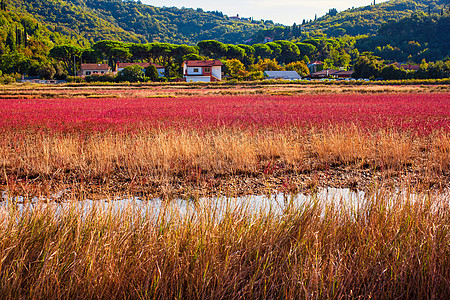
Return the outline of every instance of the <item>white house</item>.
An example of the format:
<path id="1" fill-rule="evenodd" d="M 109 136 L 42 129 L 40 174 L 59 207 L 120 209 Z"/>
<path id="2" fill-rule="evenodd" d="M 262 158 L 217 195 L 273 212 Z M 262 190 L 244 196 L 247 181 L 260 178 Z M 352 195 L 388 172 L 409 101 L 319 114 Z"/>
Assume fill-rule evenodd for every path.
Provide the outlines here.
<path id="1" fill-rule="evenodd" d="M 84 76 L 88 76 L 94 74 L 104 74 L 109 73 L 111 72 L 111 68 L 107 65 L 109 64 L 81 64 L 81 68 L 79 72 L 79 75 Z"/>
<path id="2" fill-rule="evenodd" d="M 138 65 L 142 67 L 144 72 L 150 65 L 154 65 L 156 68 L 158 72 L 159 77 L 164 77 L 165 75 L 165 67 L 154 63 L 124 63 L 118 62 L 117 65 L 117 72 L 123 71 L 122 70 L 126 67 L 136 65 Z"/>
<path id="3" fill-rule="evenodd" d="M 222 77 L 222 68 L 223 64 L 218 60 L 207 60 L 197 61 L 189 60 L 183 62 L 183 75 L 186 82 L 200 82 L 198 81 L 207 82 L 212 82 L 221 81 Z"/>

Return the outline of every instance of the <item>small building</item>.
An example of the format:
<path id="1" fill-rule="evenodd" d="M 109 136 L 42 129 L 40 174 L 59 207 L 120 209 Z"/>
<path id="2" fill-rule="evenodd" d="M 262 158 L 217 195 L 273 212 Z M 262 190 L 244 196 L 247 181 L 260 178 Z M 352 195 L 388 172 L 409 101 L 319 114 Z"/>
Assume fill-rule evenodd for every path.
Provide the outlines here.
<path id="1" fill-rule="evenodd" d="M 62 80 L 50 79 L 52 80 L 41 79 L 38 77 L 21 77 L 23 78 L 17 81 L 23 83 L 43 84 L 61 84 L 66 83 L 66 80 Z"/>
<path id="2" fill-rule="evenodd" d="M 102 74 L 111 73 L 111 69 L 108 64 L 95 64 L 89 63 L 91 64 L 81 64 L 81 68 L 79 72 L 79 75 L 82 76 L 88 76 L 94 74 Z"/>
<path id="3" fill-rule="evenodd" d="M 265 71 L 264 73 L 265 79 L 274 79 L 293 80 L 300 80 L 301 78 L 301 76 L 295 71 Z"/>
<path id="4" fill-rule="evenodd" d="M 205 60 L 199 61 L 189 60 L 183 62 L 183 77 L 186 82 L 212 82 L 221 81 L 222 77 L 222 68 L 223 64 L 218 60 Z"/>
<path id="5" fill-rule="evenodd" d="M 337 70 L 331 69 L 327 69 L 312 73 L 307 77 L 314 79 L 334 78 L 351 78 L 354 72 L 354 71 Z"/>
<path id="6" fill-rule="evenodd" d="M 340 71 L 332 75 L 335 77 L 338 78 L 351 78 L 353 75 L 354 71 L 352 71 L 340 70 Z"/>
<path id="7" fill-rule="evenodd" d="M 117 72 L 119 72 L 123 70 L 125 68 L 129 66 L 138 65 L 142 67 L 144 72 L 150 65 L 154 65 L 156 68 L 158 72 L 159 77 L 164 77 L 165 75 L 165 67 L 154 63 L 124 63 L 118 62 L 117 65 Z"/>
<path id="8" fill-rule="evenodd" d="M 239 21 L 240 19 L 239 14 L 235 15 L 237 16 L 233 16 L 229 17 L 230 20 Z"/>
<path id="9" fill-rule="evenodd" d="M 393 65 L 398 68 L 401 68 L 407 71 L 418 71 L 420 67 L 419 65 L 403 64 L 396 62 L 388 65 Z"/>
<path id="10" fill-rule="evenodd" d="M 319 61 L 315 61 L 307 65 L 308 69 L 309 69 L 311 74 L 314 73 L 318 72 L 322 70 L 323 70 L 323 63 Z"/>
<path id="11" fill-rule="evenodd" d="M 265 37 L 263 43 L 273 42 L 273 39 L 269 37 Z"/>

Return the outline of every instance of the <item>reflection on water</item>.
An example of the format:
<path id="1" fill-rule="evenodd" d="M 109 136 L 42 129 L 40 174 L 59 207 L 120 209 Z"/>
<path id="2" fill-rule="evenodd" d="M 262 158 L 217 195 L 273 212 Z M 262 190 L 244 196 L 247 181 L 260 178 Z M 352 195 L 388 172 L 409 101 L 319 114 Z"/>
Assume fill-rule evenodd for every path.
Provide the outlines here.
<path id="1" fill-rule="evenodd" d="M 226 212 L 245 212 L 249 214 L 270 214 L 280 215 L 286 210 L 292 208 L 299 208 L 316 203 L 321 203 L 344 209 L 356 210 L 379 197 L 384 197 L 386 205 L 393 205 L 399 200 L 409 199 L 414 201 L 420 197 L 429 197 L 438 198 L 446 203 L 450 203 L 450 191 L 419 194 L 404 190 L 397 190 L 389 192 L 383 191 L 377 191 L 370 193 L 343 188 L 324 188 L 318 190 L 314 193 L 289 195 L 281 193 L 270 195 L 256 195 L 237 197 L 229 197 L 223 196 L 211 198 L 201 198 L 197 200 L 184 200 L 178 199 L 167 201 L 157 198 L 150 200 L 143 200 L 138 197 L 128 198 L 117 198 L 113 200 L 88 200 L 72 202 L 62 199 L 63 191 L 44 199 L 34 198 L 25 202 L 23 197 L 8 198 L 7 192 L 3 192 L 0 204 L 0 209 L 12 204 L 17 207 L 17 211 L 32 210 L 38 208 L 50 208 L 60 211 L 70 207 L 81 208 L 85 213 L 94 209 L 118 213 L 122 211 L 132 209 L 138 214 L 152 215 L 156 216 L 162 213 L 166 216 L 177 215 L 198 215 L 205 211 L 214 212 L 214 218 L 220 217 Z"/>

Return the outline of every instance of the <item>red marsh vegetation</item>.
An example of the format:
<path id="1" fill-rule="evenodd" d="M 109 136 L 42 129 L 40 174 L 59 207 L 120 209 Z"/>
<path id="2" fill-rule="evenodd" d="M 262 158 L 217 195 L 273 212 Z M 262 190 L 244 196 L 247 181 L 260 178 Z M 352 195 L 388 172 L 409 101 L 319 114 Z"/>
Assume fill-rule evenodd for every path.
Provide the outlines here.
<path id="1" fill-rule="evenodd" d="M 450 93 L 403 93 L 369 94 L 355 93 L 282 96 L 267 95 L 203 96 L 172 98 L 126 98 L 0 99 L 0 188 L 4 202 L 0 204 L 0 298 L 66 299 L 119 298 L 144 299 L 257 299 L 428 298 L 445 299 L 450 297 L 450 267 L 449 202 L 441 193 L 449 186 L 450 158 Z M 257 194 L 279 192 L 293 194 L 303 191 L 313 192 L 319 186 L 339 186 L 367 190 L 367 200 L 355 206 L 340 206 L 314 198 L 300 207 L 287 205 L 281 214 L 253 211 L 247 207 L 230 209 L 219 215 L 214 205 L 198 206 L 196 215 L 187 215 L 170 208 L 170 199 L 180 197 L 195 201 L 199 196 Z M 101 205 L 88 207 L 78 205 L 89 199 L 112 199 L 137 195 L 142 199 L 162 198 L 167 204 L 152 215 L 144 206 L 130 206 L 117 210 L 102 209 Z M 45 199 L 56 192 L 73 205 L 44 205 L 15 206 L 15 200 Z M 406 188 L 414 194 L 399 195 L 390 188 Z"/>

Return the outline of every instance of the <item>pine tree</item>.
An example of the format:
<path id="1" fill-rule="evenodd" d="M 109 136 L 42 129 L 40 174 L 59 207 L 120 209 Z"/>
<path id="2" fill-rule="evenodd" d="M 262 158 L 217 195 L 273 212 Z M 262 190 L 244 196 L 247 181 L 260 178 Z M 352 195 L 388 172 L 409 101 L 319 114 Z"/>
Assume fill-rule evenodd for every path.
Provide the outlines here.
<path id="1" fill-rule="evenodd" d="M 12 32 L 10 31 L 9 31 L 7 36 L 6 39 L 5 44 L 9 46 L 10 51 L 15 51 L 16 47 L 16 45 L 14 37 Z"/>
<path id="2" fill-rule="evenodd" d="M 25 27 L 24 26 L 23 36 L 24 46 L 26 47 L 28 46 L 27 37 L 27 32 Z"/>
<path id="3" fill-rule="evenodd" d="M 20 29 L 16 27 L 16 45 L 19 46 L 21 45 L 22 41 L 22 36 L 21 31 Z"/>

